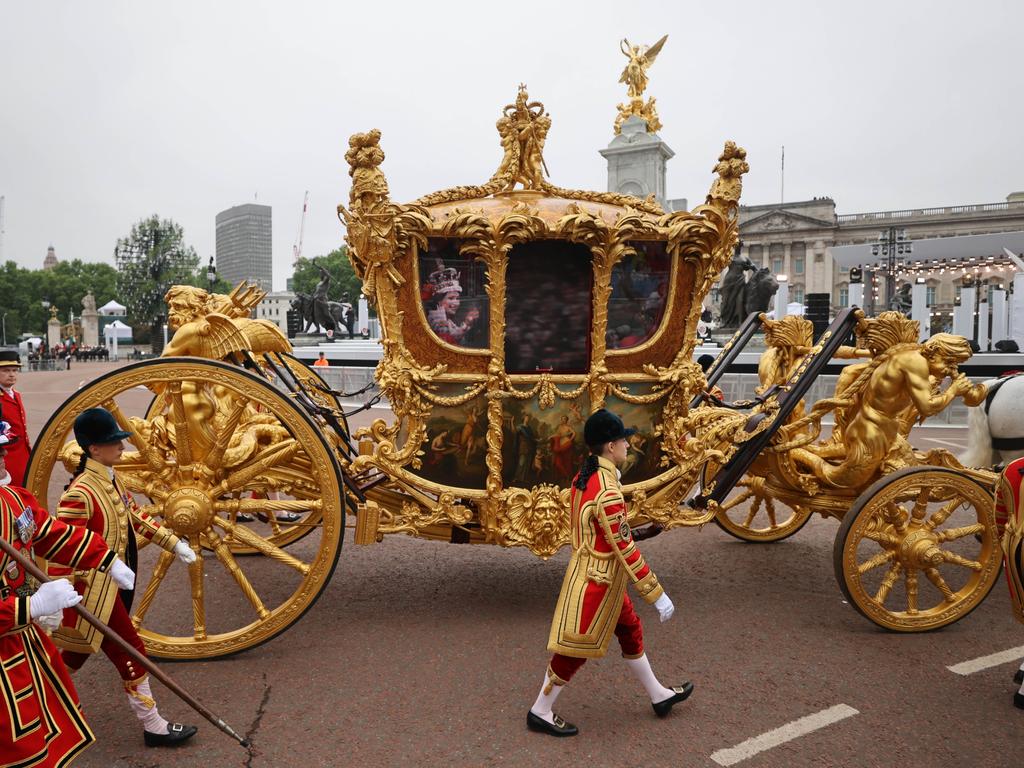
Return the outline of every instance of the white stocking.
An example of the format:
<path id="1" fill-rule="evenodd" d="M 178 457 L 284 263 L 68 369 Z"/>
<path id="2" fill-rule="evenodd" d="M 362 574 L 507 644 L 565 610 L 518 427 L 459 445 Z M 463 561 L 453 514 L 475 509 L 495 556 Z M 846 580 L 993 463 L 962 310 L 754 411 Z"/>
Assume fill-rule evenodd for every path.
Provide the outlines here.
<path id="1" fill-rule="evenodd" d="M 158 734 L 167 734 L 168 722 L 160 715 L 151 691 L 148 674 L 135 681 L 125 681 L 124 685 L 131 709 L 144 726 L 144 730 Z"/>
<path id="2" fill-rule="evenodd" d="M 540 692 L 534 704 L 530 710 L 535 715 L 548 722 L 553 724 L 553 719 L 552 708 L 561 691 L 564 686 L 564 682 L 557 678 L 549 668 L 545 675 L 544 682 Z"/>
<path id="3" fill-rule="evenodd" d="M 647 655 L 643 654 L 637 659 L 623 659 L 644 687 L 653 703 L 663 701 L 673 696 L 674 692 L 661 684 L 653 673 Z"/>

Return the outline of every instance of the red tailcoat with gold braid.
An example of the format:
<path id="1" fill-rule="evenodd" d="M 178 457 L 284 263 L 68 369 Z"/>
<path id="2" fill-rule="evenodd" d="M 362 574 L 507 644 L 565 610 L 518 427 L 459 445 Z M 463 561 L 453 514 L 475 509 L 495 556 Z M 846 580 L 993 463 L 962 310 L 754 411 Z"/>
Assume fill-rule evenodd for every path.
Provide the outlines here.
<path id="1" fill-rule="evenodd" d="M 1024 457 L 1013 461 L 1005 468 L 1000 478 L 996 492 L 996 524 L 1002 533 L 1002 545 L 1013 610 L 1018 621 L 1024 622 L 1024 505 L 1021 492 Z"/>
<path id="2" fill-rule="evenodd" d="M 74 479 L 60 499 L 57 516 L 71 525 L 85 527 L 101 535 L 109 548 L 125 560 L 131 536 L 138 534 L 165 550 L 172 551 L 179 539 L 172 532 L 140 510 L 118 480 L 112 479 L 109 468 L 89 458 L 83 472 Z M 118 599 L 118 587 L 107 574 L 76 571 L 51 563 L 48 568 L 50 576 L 71 578 L 78 592 L 84 595 L 83 605 L 103 622 L 108 622 L 114 599 Z M 67 610 L 63 626 L 53 635 L 56 644 L 68 650 L 87 654 L 98 651 L 104 638 L 94 627 L 86 622 L 75 612 Z"/>
<path id="3" fill-rule="evenodd" d="M 599 468 L 589 479 L 586 489 L 581 491 L 573 484 L 571 492 L 571 532 L 573 552 L 561 588 L 549 637 L 548 650 L 568 657 L 595 658 L 604 656 L 621 612 L 627 582 L 633 582 L 640 597 L 651 604 L 664 593 L 655 574 L 648 566 L 632 538 L 627 522 L 627 507 L 621 491 L 615 464 L 599 456 Z"/>
<path id="4" fill-rule="evenodd" d="M 11 486 L 21 486 L 23 482 L 31 452 L 31 447 L 28 433 L 26 413 L 21 394 L 12 388 L 9 393 L 0 386 L 0 419 L 8 422 L 11 428 L 9 434 L 20 438 L 15 442 L 7 445 L 7 454 L 5 460 L 6 468 L 11 477 Z"/>
<path id="5" fill-rule="evenodd" d="M 65 766 L 95 740 L 80 710 L 77 693 L 51 639 L 30 621 L 31 596 L 19 596 L 26 584 L 26 575 L 17 563 L 0 552 L 0 699 L 0 766 Z M 86 530 L 69 526 L 49 515 L 27 490 L 11 486 L 0 487 L 0 536 L 30 557 L 35 555 L 76 568 L 98 568 L 104 571 L 113 563 L 115 556 L 104 544 L 100 537 Z"/>

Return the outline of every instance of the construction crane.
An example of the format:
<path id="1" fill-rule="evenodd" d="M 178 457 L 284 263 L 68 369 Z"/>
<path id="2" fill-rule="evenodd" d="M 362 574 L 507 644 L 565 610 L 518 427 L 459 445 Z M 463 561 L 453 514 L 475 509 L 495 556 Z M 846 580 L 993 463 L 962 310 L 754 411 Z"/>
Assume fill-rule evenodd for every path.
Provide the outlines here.
<path id="1" fill-rule="evenodd" d="M 304 234 L 304 229 L 308 208 L 309 192 L 308 189 L 305 193 L 301 219 L 297 242 L 293 246 L 293 266 L 301 259 Z"/>

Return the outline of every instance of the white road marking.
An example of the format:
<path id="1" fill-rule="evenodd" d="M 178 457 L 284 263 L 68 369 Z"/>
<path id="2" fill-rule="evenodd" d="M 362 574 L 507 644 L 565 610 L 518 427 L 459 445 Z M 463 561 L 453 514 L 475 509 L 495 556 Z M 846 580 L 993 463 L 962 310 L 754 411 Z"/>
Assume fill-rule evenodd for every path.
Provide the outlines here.
<path id="1" fill-rule="evenodd" d="M 798 719 L 760 735 L 747 740 L 734 747 L 717 751 L 710 756 L 712 760 L 722 766 L 731 766 L 764 751 L 860 713 L 859 711 L 845 704 L 840 704 L 821 711 Z"/>
<path id="2" fill-rule="evenodd" d="M 961 448 L 965 447 L 964 443 L 960 441 L 952 441 L 931 437 L 923 437 L 920 439 L 956 448 Z"/>
<path id="3" fill-rule="evenodd" d="M 991 654 L 946 667 L 952 672 L 966 676 L 980 671 L 1024 658 L 1024 646 L 1020 646 L 1000 652 Z"/>

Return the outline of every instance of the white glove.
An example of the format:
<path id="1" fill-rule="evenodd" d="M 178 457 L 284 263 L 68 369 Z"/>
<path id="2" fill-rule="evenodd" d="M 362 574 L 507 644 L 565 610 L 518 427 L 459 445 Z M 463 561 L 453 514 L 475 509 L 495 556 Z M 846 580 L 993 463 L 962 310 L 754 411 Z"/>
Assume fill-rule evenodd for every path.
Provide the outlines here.
<path id="1" fill-rule="evenodd" d="M 663 623 L 671 618 L 674 613 L 674 605 L 666 593 L 664 593 L 655 601 L 654 608 L 658 611 L 661 623 Z"/>
<path id="2" fill-rule="evenodd" d="M 195 553 L 190 546 L 188 542 L 183 539 L 180 539 L 175 545 L 173 551 L 180 561 L 186 565 L 190 565 L 196 561 L 196 557 Z"/>
<path id="3" fill-rule="evenodd" d="M 82 600 L 82 595 L 78 594 L 70 582 L 64 579 L 58 579 L 41 584 L 38 590 L 29 599 L 30 617 L 34 620 L 40 617 L 60 612 L 65 608 L 73 607 Z"/>
<path id="4" fill-rule="evenodd" d="M 43 615 L 34 619 L 35 623 L 49 633 L 56 631 L 61 626 L 63 619 L 63 612 L 55 612 L 55 613 Z"/>
<path id="5" fill-rule="evenodd" d="M 125 564 L 120 558 L 116 558 L 113 564 L 109 570 L 110 576 L 120 589 L 126 590 L 130 590 L 134 589 L 135 583 L 135 572 Z"/>

